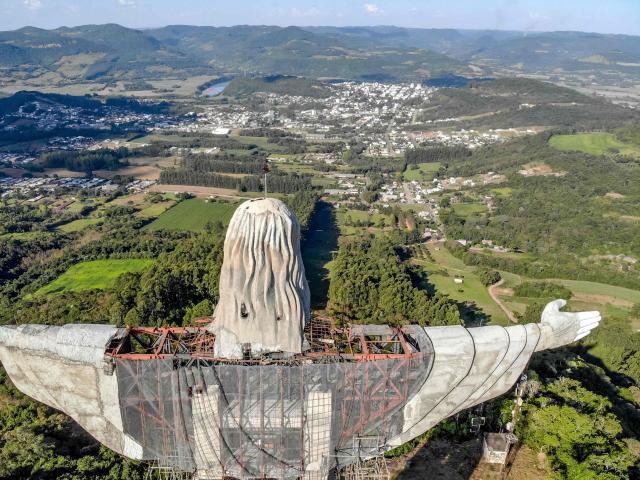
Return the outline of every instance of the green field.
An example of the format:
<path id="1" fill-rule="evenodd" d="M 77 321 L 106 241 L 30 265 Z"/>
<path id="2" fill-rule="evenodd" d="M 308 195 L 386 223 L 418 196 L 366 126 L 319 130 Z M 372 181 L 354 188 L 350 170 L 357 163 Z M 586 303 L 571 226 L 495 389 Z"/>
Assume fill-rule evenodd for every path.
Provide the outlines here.
<path id="1" fill-rule="evenodd" d="M 141 218 L 151 218 L 159 216 L 175 204 L 172 202 L 158 202 L 160 203 L 151 204 L 139 211 L 136 215 Z"/>
<path id="2" fill-rule="evenodd" d="M 550 145 L 557 149 L 565 151 L 579 151 L 593 155 L 603 155 L 617 153 L 636 157 L 640 157 L 640 146 L 619 141 L 613 134 L 596 132 L 598 133 L 586 133 L 571 135 L 554 135 L 549 141 Z"/>
<path id="3" fill-rule="evenodd" d="M 508 187 L 496 187 L 498 188 L 494 188 L 490 189 L 490 192 L 498 196 L 503 197 L 508 197 L 512 194 L 513 190 L 512 188 Z"/>
<path id="4" fill-rule="evenodd" d="M 453 205 L 454 212 L 458 215 L 464 217 L 485 213 L 488 211 L 486 205 L 478 203 L 461 203 Z"/>
<path id="5" fill-rule="evenodd" d="M 243 144 L 248 145 L 255 145 L 264 150 L 271 151 L 276 151 L 281 149 L 281 147 L 274 143 L 269 143 L 267 137 L 261 137 L 239 136 L 232 136 L 231 138 Z"/>
<path id="6" fill-rule="evenodd" d="M 414 260 L 417 264 L 422 266 L 429 272 L 428 281 L 433 284 L 438 292 L 448 295 L 459 302 L 473 301 L 489 317 L 492 324 L 505 325 L 511 324 L 504 312 L 493 300 L 474 272 L 474 267 L 467 266 L 460 260 L 455 257 L 441 244 L 427 244 L 435 263 L 422 260 Z M 454 279 L 457 275 L 464 278 L 464 284 L 455 284 Z M 443 269 L 447 272 L 448 276 L 440 273 Z"/>
<path id="7" fill-rule="evenodd" d="M 37 296 L 60 293 L 67 291 L 84 291 L 96 289 L 104 289 L 112 287 L 118 277 L 124 273 L 131 272 L 139 272 L 149 267 L 153 262 L 153 260 L 145 259 L 109 259 L 105 260 L 98 260 L 79 263 L 72 266 L 63 274 L 55 280 L 47 285 L 39 289 L 34 295 Z"/>
<path id="8" fill-rule="evenodd" d="M 546 281 L 561 284 L 570 289 L 575 296 L 569 300 L 567 308 L 574 311 L 595 310 L 600 311 L 605 319 L 615 316 L 623 318 L 628 316 L 628 309 L 631 304 L 640 303 L 640 291 L 601 283 L 585 281 L 561 279 L 532 279 L 508 272 L 501 271 L 502 277 L 505 281 L 503 287 L 512 288 L 525 281 Z M 501 295 L 500 298 L 507 307 L 514 312 L 523 313 L 528 305 L 541 300 L 507 295 Z M 640 329 L 640 322 L 632 323 L 633 328 Z"/>
<path id="9" fill-rule="evenodd" d="M 632 303 L 640 303 L 640 291 L 617 286 L 594 282 L 576 280 L 558 279 L 531 279 L 514 273 L 501 271 L 502 278 L 505 280 L 504 287 L 513 288 L 521 283 L 525 281 L 546 281 L 560 284 L 566 286 L 575 294 L 595 295 L 611 297 Z"/>
<path id="10" fill-rule="evenodd" d="M 433 163 L 428 163 L 418 164 L 418 169 L 411 169 L 409 166 L 404 173 L 404 180 L 407 181 L 429 181 L 433 180 L 435 174 L 439 169 L 441 165 L 438 161 Z"/>
<path id="11" fill-rule="evenodd" d="M 336 219 L 341 236 L 351 236 L 360 234 L 367 232 L 377 235 L 381 235 L 383 231 L 379 226 L 381 221 L 385 227 L 389 220 L 386 215 L 377 213 L 373 214 L 366 211 L 358 210 L 342 210 L 342 209 L 336 212 Z M 366 222 L 374 222 L 371 227 L 348 225 L 348 220 L 350 217 L 352 222 L 357 222 L 361 221 Z"/>
<path id="12" fill-rule="evenodd" d="M 58 230 L 67 233 L 77 232 L 82 230 L 91 225 L 101 224 L 104 219 L 92 217 L 90 218 L 85 218 L 76 220 L 58 227 Z"/>
<path id="13" fill-rule="evenodd" d="M 447 294 L 452 298 L 460 302 L 473 301 L 487 314 L 491 316 L 492 323 L 505 325 L 509 323 L 504 313 L 489 295 L 487 289 L 480 283 L 473 267 L 465 265 L 461 260 L 455 257 L 441 244 L 427 244 L 435 263 L 424 260 L 412 260 L 417 264 L 422 266 L 429 272 L 428 279 L 436 288 L 439 292 Z M 501 275 L 504 280 L 503 288 L 513 288 L 523 282 L 528 281 L 546 281 L 561 284 L 570 289 L 575 296 L 569 302 L 568 308 L 574 310 L 599 310 L 606 316 L 613 309 L 628 309 L 631 304 L 640 303 L 640 291 L 594 282 L 559 279 L 533 279 L 509 272 L 501 271 Z M 522 314 L 528 305 L 541 300 L 534 298 L 515 297 L 511 294 L 501 294 L 500 299 L 511 311 Z M 464 276 L 464 283 L 460 285 L 454 283 L 454 276 Z M 447 271 L 448 276 L 441 271 Z"/>
<path id="14" fill-rule="evenodd" d="M 145 227 L 145 229 L 152 230 L 173 230 L 192 231 L 196 232 L 204 230 L 207 223 L 211 222 L 220 221 L 226 226 L 238 205 L 237 203 L 217 202 L 210 202 L 200 199 L 195 198 L 183 201 L 161 214 L 157 219 Z"/>
<path id="15" fill-rule="evenodd" d="M 85 206 L 88 206 L 88 204 L 84 202 L 80 201 L 76 201 L 70 205 L 67 209 L 69 212 L 76 213 L 80 213 Z"/>

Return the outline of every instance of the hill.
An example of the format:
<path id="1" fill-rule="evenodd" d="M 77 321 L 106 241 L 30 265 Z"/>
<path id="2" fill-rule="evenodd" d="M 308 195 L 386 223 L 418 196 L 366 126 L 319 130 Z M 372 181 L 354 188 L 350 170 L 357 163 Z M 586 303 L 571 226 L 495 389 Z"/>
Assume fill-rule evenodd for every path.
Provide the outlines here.
<path id="1" fill-rule="evenodd" d="M 327 98 L 330 94 L 331 88 L 328 84 L 304 78 L 285 76 L 268 76 L 259 78 L 251 78 L 237 77 L 225 88 L 224 93 L 228 96 L 239 96 L 248 95 L 259 92 L 294 95 L 321 98 Z"/>
<path id="2" fill-rule="evenodd" d="M 105 24 L 47 30 L 30 27 L 8 32 L 0 32 L 0 68 L 5 75 L 36 78 L 46 75 L 50 83 L 67 83 L 83 80 L 94 80 L 98 78 L 117 79 L 129 79 L 152 76 L 154 72 L 162 71 L 168 73 L 174 70 L 197 70 L 192 59 L 187 55 L 164 45 L 158 40 L 140 31 L 113 24 Z"/>
<path id="3" fill-rule="evenodd" d="M 594 73 L 599 78 L 617 72 L 633 78 L 640 75 L 640 37 L 572 32 L 553 32 L 541 33 L 402 28 L 389 26 L 371 27 L 302 27 L 250 26 L 216 27 L 176 25 L 147 30 L 137 30 L 114 24 L 104 24 L 47 30 L 30 27 L 0 33 L 0 83 L 37 79 L 47 85 L 65 85 L 82 81 L 107 83 L 178 79 L 201 75 L 217 75 L 247 72 L 257 75 L 287 75 L 317 78 L 394 81 L 417 81 L 449 74 L 473 76 L 508 72 L 539 73 L 556 76 L 564 72 Z"/>
<path id="4" fill-rule="evenodd" d="M 219 68 L 246 71 L 257 73 L 329 78 L 398 80 L 419 79 L 445 72 L 472 72 L 464 63 L 436 52 L 414 46 L 401 46 L 376 42 L 368 42 L 359 37 L 343 34 L 339 29 L 333 32 L 293 27 L 238 26 L 217 28 L 211 27 L 170 26 L 146 32 L 166 44 L 190 53 L 208 64 Z"/>
<path id="5" fill-rule="evenodd" d="M 9 115 L 17 112 L 22 108 L 26 107 L 31 104 L 37 103 L 43 105 L 55 105 L 93 110 L 100 108 L 104 104 L 99 100 L 84 96 L 77 96 L 53 94 L 44 94 L 39 92 L 21 91 L 11 96 L 0 99 L 0 115 Z"/>
<path id="6" fill-rule="evenodd" d="M 419 120 L 427 122 L 445 118 L 456 118 L 460 121 L 454 124 L 469 128 L 503 128 L 506 124 L 512 127 L 541 126 L 577 130 L 605 129 L 619 126 L 628 122 L 637 122 L 639 117 L 634 110 L 618 106 L 602 98 L 586 95 L 569 88 L 558 86 L 551 83 L 522 78 L 502 78 L 491 81 L 473 82 L 466 88 L 442 88 L 435 92 L 431 101 L 432 106 L 421 113 Z"/>

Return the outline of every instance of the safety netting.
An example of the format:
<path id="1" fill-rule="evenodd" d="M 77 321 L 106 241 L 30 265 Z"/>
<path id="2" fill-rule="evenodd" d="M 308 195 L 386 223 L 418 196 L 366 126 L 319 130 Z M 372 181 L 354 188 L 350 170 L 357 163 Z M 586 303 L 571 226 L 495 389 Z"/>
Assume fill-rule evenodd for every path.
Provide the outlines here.
<path id="1" fill-rule="evenodd" d="M 115 359 L 124 431 L 143 446 L 144 458 L 184 471 L 198 471 L 204 478 L 298 478 L 310 472 L 326 472 L 345 465 L 362 456 L 379 454 L 386 441 L 399 434 L 403 424 L 403 406 L 422 386 L 428 376 L 433 358 L 424 348 L 419 354 L 391 358 L 353 361 L 332 357 L 273 364 L 218 363 L 201 360 L 179 362 L 174 359 Z"/>

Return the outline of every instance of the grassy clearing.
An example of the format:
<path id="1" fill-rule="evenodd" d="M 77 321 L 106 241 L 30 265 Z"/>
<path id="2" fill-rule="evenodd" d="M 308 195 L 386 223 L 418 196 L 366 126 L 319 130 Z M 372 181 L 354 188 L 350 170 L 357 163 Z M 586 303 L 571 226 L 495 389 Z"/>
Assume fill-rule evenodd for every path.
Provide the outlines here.
<path id="1" fill-rule="evenodd" d="M 340 233 L 343 236 L 353 236 L 367 232 L 377 236 L 382 234 L 383 230 L 379 227 L 380 225 L 387 226 L 389 220 L 387 216 L 379 213 L 371 214 L 367 211 L 355 210 L 338 210 L 335 215 Z M 372 223 L 373 227 L 348 225 L 353 222 L 365 222 Z"/>
<path id="2" fill-rule="evenodd" d="M 106 289 L 112 287 L 119 276 L 127 272 L 139 272 L 149 267 L 153 262 L 153 260 L 145 259 L 108 259 L 83 262 L 71 266 L 65 273 L 49 284 L 39 289 L 34 295 L 37 296 L 61 293 L 67 291 L 84 291 L 96 289 Z"/>
<path id="3" fill-rule="evenodd" d="M 510 187 L 497 187 L 499 188 L 494 188 L 490 189 L 490 192 L 498 196 L 503 197 L 509 197 L 513 193 L 513 189 Z"/>
<path id="4" fill-rule="evenodd" d="M 613 134 L 607 133 L 596 132 L 594 133 L 586 133 L 571 135 L 554 135 L 549 141 L 550 145 L 558 150 L 569 151 L 579 151 L 593 155 L 602 155 L 618 153 L 631 156 L 640 157 L 640 146 L 619 141 Z"/>
<path id="5" fill-rule="evenodd" d="M 509 290 L 526 281 L 536 282 L 545 281 L 562 284 L 571 290 L 574 296 L 569 302 L 568 308 L 575 311 L 586 310 L 600 310 L 604 316 L 627 316 L 630 305 L 640 302 L 640 291 L 594 282 L 559 279 L 533 279 L 509 272 L 501 271 L 501 275 L 504 281 L 499 294 L 500 299 L 511 312 L 523 313 L 529 304 L 545 299 L 517 297 Z M 427 244 L 434 262 L 413 260 L 429 272 L 429 280 L 440 292 L 448 294 L 457 301 L 475 301 L 478 307 L 491 317 L 492 323 L 509 324 L 503 312 L 488 294 L 487 290 L 480 283 L 474 272 L 474 268 L 466 265 L 460 260 L 452 255 L 442 244 Z M 464 283 L 460 285 L 454 283 L 453 279 L 456 275 L 464 277 Z M 446 271 L 449 276 L 444 275 L 442 270 Z"/>
<path id="6" fill-rule="evenodd" d="M 474 301 L 483 312 L 489 316 L 492 324 L 505 325 L 511 324 L 504 313 L 489 295 L 487 290 L 474 273 L 469 272 L 463 275 L 464 279 L 464 284 L 454 284 L 454 276 L 445 276 L 438 274 L 430 274 L 428 278 L 430 282 L 434 284 L 438 292 L 449 295 L 452 298 L 459 302 Z"/>
<path id="7" fill-rule="evenodd" d="M 429 272 L 428 279 L 435 286 L 437 291 L 447 295 L 459 302 L 473 301 L 485 314 L 489 316 L 492 324 L 509 325 L 510 322 L 504 313 L 490 296 L 487 290 L 474 272 L 474 268 L 466 265 L 460 260 L 455 257 L 441 244 L 428 244 L 428 249 L 435 263 L 427 261 L 416 261 L 416 263 L 424 267 Z M 457 276 L 464 278 L 464 284 L 456 284 L 453 279 Z M 447 276 L 441 271 L 446 271 Z"/>
<path id="8" fill-rule="evenodd" d="M 628 312 L 631 305 L 640 302 L 640 291 L 594 282 L 559 279 L 532 279 L 508 272 L 501 272 L 504 281 L 503 288 L 511 289 L 525 281 L 546 281 L 564 285 L 572 291 L 573 297 L 569 300 L 567 309 L 575 311 L 599 310 L 605 319 L 615 317 L 623 318 L 628 316 Z M 528 305 L 545 299 L 537 299 L 513 296 L 507 292 L 500 295 L 500 298 L 507 307 L 513 311 L 523 313 Z M 640 321 L 636 327 L 632 319 L 633 328 L 640 328 Z"/>
<path id="9" fill-rule="evenodd" d="M 153 218 L 159 216 L 174 205 L 174 202 L 161 202 L 159 203 L 151 204 L 145 207 L 136 214 L 139 218 Z"/>
<path id="10" fill-rule="evenodd" d="M 183 144 L 194 139 L 194 137 L 182 137 L 175 135 L 166 135 L 153 133 L 153 134 L 146 135 L 132 140 L 128 143 L 135 143 L 144 144 L 156 142 L 172 142 L 174 143 L 182 141 Z"/>
<path id="11" fill-rule="evenodd" d="M 478 203 L 461 203 L 453 205 L 454 212 L 458 215 L 463 217 L 467 217 L 480 214 L 486 213 L 488 210 L 486 205 Z"/>
<path id="12" fill-rule="evenodd" d="M 507 288 L 513 288 L 523 282 L 528 281 L 534 282 L 541 281 L 546 281 L 563 285 L 568 288 L 575 294 L 583 296 L 590 296 L 609 297 L 631 303 L 640 303 L 640 291 L 630 289 L 622 287 L 595 282 L 561 279 L 531 279 L 514 273 L 501 271 L 501 275 L 504 280 L 503 286 Z"/>
<path id="13" fill-rule="evenodd" d="M 336 212 L 335 216 L 337 221 L 338 229 L 341 237 L 350 237 L 365 234 L 370 234 L 376 237 L 384 235 L 386 227 L 389 222 L 388 218 L 382 214 L 371 214 L 365 211 L 355 210 L 341 210 Z M 373 226 L 360 226 L 348 225 L 352 222 L 364 222 L 373 223 Z M 380 227 L 381 223 L 384 227 Z"/>
<path id="14" fill-rule="evenodd" d="M 87 203 L 78 200 L 73 203 L 67 207 L 67 211 L 74 213 L 80 213 L 83 209 L 85 207 L 90 205 L 91 204 Z"/>
<path id="15" fill-rule="evenodd" d="M 429 181 L 433 180 L 435 174 L 439 169 L 441 165 L 440 162 L 435 162 L 431 163 L 418 164 L 418 169 L 411 169 L 409 166 L 404 173 L 403 177 L 405 181 Z"/>
<path id="16" fill-rule="evenodd" d="M 237 203 L 217 202 L 210 202 L 200 199 L 195 198 L 181 202 L 164 212 L 154 221 L 145 227 L 145 229 L 152 230 L 173 230 L 192 231 L 196 232 L 204 230 L 207 223 L 210 222 L 221 221 L 226 226 L 238 205 Z"/>
<path id="17" fill-rule="evenodd" d="M 102 223 L 103 219 L 99 218 L 91 217 L 76 220 L 66 224 L 61 225 L 56 229 L 65 233 L 71 233 L 81 231 L 88 227 L 88 226 L 95 225 Z"/>
<path id="18" fill-rule="evenodd" d="M 582 293 L 588 295 L 601 295 L 613 297 L 633 303 L 640 303 L 640 291 L 630 289 L 616 286 L 593 282 L 572 280 L 554 279 L 552 281 L 564 285 L 575 293 Z"/>
<path id="19" fill-rule="evenodd" d="M 318 186 L 324 188 L 336 188 L 338 183 L 334 180 L 330 178 L 319 176 L 314 176 L 311 180 L 311 184 L 314 186 Z"/>

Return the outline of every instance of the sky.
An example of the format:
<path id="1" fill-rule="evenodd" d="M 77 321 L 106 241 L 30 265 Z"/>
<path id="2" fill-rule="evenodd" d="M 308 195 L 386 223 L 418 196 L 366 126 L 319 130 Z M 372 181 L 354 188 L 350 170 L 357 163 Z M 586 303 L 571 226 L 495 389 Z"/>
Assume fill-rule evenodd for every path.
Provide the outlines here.
<path id="1" fill-rule="evenodd" d="M 320 0 L 226 0 L 0 0 L 0 30 L 10 30 L 29 25 L 44 28 L 89 24 L 116 23 L 130 27 L 145 28 L 179 24 L 225 26 L 244 24 L 263 25 L 323 25 L 346 26 L 392 25 L 408 27 L 437 28 L 486 29 L 537 31 L 567 30 L 640 35 L 640 0 Z"/>

